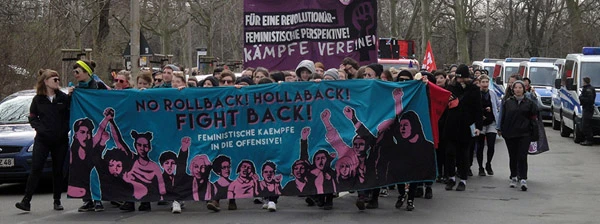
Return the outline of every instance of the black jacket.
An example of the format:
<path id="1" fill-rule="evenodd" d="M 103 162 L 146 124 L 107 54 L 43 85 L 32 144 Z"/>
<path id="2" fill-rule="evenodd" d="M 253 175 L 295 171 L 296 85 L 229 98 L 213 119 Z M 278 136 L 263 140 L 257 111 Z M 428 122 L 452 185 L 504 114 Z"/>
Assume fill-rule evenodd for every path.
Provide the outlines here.
<path id="1" fill-rule="evenodd" d="M 444 128 L 442 137 L 444 140 L 463 141 L 463 142 L 468 141 L 472 138 L 471 134 L 470 125 L 474 124 L 477 129 L 482 130 L 483 123 L 482 119 L 483 117 L 482 112 L 480 88 L 472 84 L 467 84 L 464 89 L 459 83 L 453 83 L 446 88 L 452 93 L 452 96 L 458 99 L 459 103 L 457 107 L 448 109 L 446 111 L 446 122 L 443 126 Z"/>
<path id="2" fill-rule="evenodd" d="M 531 141 L 538 141 L 539 135 L 537 121 L 538 109 L 536 103 L 531 101 L 528 97 L 524 97 L 520 103 L 514 96 L 503 102 L 501 113 L 501 123 L 500 128 L 502 135 L 505 139 L 520 137 L 531 137 Z"/>
<path id="3" fill-rule="evenodd" d="M 588 85 L 583 86 L 583 87 L 581 95 L 579 96 L 579 100 L 583 110 L 593 111 L 593 109 L 595 102 L 596 94 L 594 86 Z"/>
<path id="4" fill-rule="evenodd" d="M 62 141 L 67 142 L 68 140 L 70 109 L 70 97 L 61 91 L 59 90 L 55 90 L 56 95 L 51 103 L 46 95 L 36 95 L 33 99 L 30 108 L 30 114 L 28 118 L 30 124 L 36 131 L 36 139 L 48 142 L 58 142 Z"/>

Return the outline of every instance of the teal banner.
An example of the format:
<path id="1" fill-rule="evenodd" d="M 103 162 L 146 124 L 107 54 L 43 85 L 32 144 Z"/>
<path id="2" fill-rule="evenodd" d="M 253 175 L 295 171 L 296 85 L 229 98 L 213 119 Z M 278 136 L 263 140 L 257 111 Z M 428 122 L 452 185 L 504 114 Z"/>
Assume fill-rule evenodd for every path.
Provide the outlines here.
<path id="1" fill-rule="evenodd" d="M 280 195 L 310 195 L 371 188 L 403 182 L 432 180 L 436 177 L 435 156 L 426 83 L 418 81 L 398 83 L 369 80 L 348 80 L 342 81 L 304 82 L 235 87 L 130 90 L 93 90 L 75 89 L 72 98 L 71 118 L 70 173 L 68 195 L 72 197 L 123 201 L 204 200 L 258 197 Z"/>

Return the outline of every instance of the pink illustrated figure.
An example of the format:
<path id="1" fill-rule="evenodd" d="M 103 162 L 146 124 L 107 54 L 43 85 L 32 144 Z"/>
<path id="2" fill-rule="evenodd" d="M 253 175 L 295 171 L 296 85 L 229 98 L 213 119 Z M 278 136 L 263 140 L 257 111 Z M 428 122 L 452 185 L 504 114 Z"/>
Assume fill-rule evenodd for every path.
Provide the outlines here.
<path id="1" fill-rule="evenodd" d="M 238 175 L 237 179 L 232 182 L 229 186 L 228 191 L 228 198 L 251 198 L 258 195 L 258 189 L 257 187 L 259 178 L 256 172 L 254 164 L 249 160 L 242 160 L 237 167 L 236 172 Z"/>
<path id="2" fill-rule="evenodd" d="M 148 154 L 151 149 L 151 141 L 153 137 L 152 132 L 139 133 L 134 130 L 132 130 L 130 134 L 134 141 L 135 148 L 137 152 L 135 156 L 135 161 L 132 167 L 131 171 L 127 172 L 123 178 L 134 186 L 134 196 L 137 200 L 148 201 L 155 201 L 159 200 L 161 196 L 166 194 L 166 190 L 164 181 L 161 170 L 158 164 L 148 158 Z"/>
<path id="3" fill-rule="evenodd" d="M 192 191 L 193 199 L 197 201 L 204 200 L 211 200 L 213 195 L 215 191 L 213 184 L 209 181 L 209 177 L 211 169 L 212 169 L 210 160 L 209 160 L 207 155 L 203 154 L 201 155 L 197 155 L 193 157 L 190 163 L 190 170 L 193 179 L 192 184 Z"/>

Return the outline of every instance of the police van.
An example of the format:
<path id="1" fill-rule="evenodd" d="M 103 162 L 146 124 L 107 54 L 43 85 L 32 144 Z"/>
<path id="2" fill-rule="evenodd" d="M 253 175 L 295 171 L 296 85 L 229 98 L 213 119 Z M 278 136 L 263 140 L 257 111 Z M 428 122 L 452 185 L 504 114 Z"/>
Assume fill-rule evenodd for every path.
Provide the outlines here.
<path id="1" fill-rule="evenodd" d="M 488 71 L 488 74 L 493 74 L 494 72 L 495 64 L 497 61 L 501 61 L 501 59 L 484 58 L 482 61 L 473 61 L 473 63 L 472 65 L 478 69 L 484 69 Z"/>
<path id="2" fill-rule="evenodd" d="M 503 91 L 506 89 L 509 77 L 513 74 L 514 74 L 518 73 L 519 65 L 520 62 L 530 60 L 527 58 L 506 58 L 505 60 L 496 62 L 494 71 L 493 76 L 494 79 L 496 84 L 500 85 Z"/>
<path id="3" fill-rule="evenodd" d="M 531 81 L 530 86 L 532 86 L 537 96 L 538 103 L 537 103 L 542 119 L 546 119 L 550 120 L 552 116 L 551 106 L 552 102 L 552 88 L 554 81 L 556 78 L 555 67 L 554 62 L 556 62 L 557 58 L 549 58 L 533 57 L 526 61 L 521 62 L 519 68 L 519 75 L 524 78 L 529 78 Z"/>
<path id="4" fill-rule="evenodd" d="M 600 134 L 600 113 L 598 109 L 600 105 L 600 47 L 583 47 L 582 53 L 574 54 L 568 54 L 563 68 L 561 69 L 560 78 L 555 80 L 555 88 L 559 89 L 560 103 L 553 108 L 553 115 L 559 118 L 560 131 L 560 135 L 564 137 L 569 137 L 573 132 L 574 142 L 578 143 L 584 140 L 582 128 L 582 109 L 579 100 L 583 85 L 582 77 L 590 77 L 592 86 L 596 87 L 596 93 L 594 114 L 592 120 L 592 127 L 594 136 Z"/>

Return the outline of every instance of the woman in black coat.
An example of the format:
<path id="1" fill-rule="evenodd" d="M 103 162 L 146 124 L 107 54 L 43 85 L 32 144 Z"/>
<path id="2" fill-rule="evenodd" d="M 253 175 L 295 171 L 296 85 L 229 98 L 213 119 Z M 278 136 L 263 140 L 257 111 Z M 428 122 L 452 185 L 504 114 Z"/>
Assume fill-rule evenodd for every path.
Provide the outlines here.
<path id="1" fill-rule="evenodd" d="M 39 182 L 48 155 L 51 154 L 52 160 L 54 210 L 63 210 L 60 200 L 64 181 L 63 170 L 64 164 L 68 149 L 69 118 L 70 98 L 64 93 L 60 91 L 60 78 L 56 71 L 48 69 L 41 69 L 39 73 L 36 85 L 36 95 L 33 99 L 30 108 L 29 122 L 36 132 L 33 148 L 32 157 L 31 172 L 28 179 L 24 197 L 21 202 L 16 203 L 16 207 L 25 211 L 30 211 L 30 202 L 33 194 Z"/>
<path id="2" fill-rule="evenodd" d="M 510 177 L 510 187 L 515 188 L 520 179 L 521 190 L 525 192 L 528 188 L 526 180 L 528 168 L 527 158 L 530 142 L 537 141 L 538 137 L 537 115 L 538 111 L 536 103 L 525 96 L 525 84 L 520 80 L 513 83 L 512 90 L 514 95 L 506 100 L 502 106 L 500 124 L 500 129 L 497 135 L 502 135 L 506 142 L 509 153 Z"/>

